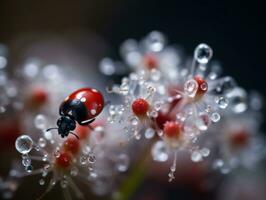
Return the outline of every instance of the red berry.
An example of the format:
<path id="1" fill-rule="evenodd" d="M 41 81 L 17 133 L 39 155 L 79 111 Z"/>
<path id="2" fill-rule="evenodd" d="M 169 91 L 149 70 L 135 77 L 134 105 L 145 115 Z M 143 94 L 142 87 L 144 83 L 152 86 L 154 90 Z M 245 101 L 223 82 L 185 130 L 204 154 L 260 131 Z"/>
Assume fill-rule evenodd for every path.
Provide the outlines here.
<path id="1" fill-rule="evenodd" d="M 157 68 L 158 63 L 157 62 L 156 56 L 151 54 L 148 54 L 144 56 L 143 61 L 145 66 L 150 70 L 156 68 Z"/>
<path id="2" fill-rule="evenodd" d="M 66 141 L 65 139 L 64 146 L 64 148 L 65 150 L 70 152 L 74 154 L 78 153 L 80 149 L 80 142 L 77 138 L 73 137 L 68 137 Z"/>
<path id="3" fill-rule="evenodd" d="M 132 111 L 133 111 L 135 115 L 140 116 L 138 117 L 144 116 L 146 115 L 149 109 L 149 104 L 145 99 L 139 98 L 135 100 L 134 100 L 132 104 Z"/>
<path id="4" fill-rule="evenodd" d="M 58 158 L 56 158 L 56 165 L 63 168 L 66 168 L 70 166 L 72 159 L 71 154 L 67 152 L 61 152 Z"/>
<path id="5" fill-rule="evenodd" d="M 44 88 L 40 87 L 36 87 L 32 89 L 30 97 L 30 101 L 35 105 L 39 106 L 45 104 L 48 100 L 48 94 L 46 90 Z"/>
<path id="6" fill-rule="evenodd" d="M 182 130 L 182 128 L 181 124 L 180 124 L 177 122 L 170 121 L 169 123 L 169 121 L 164 124 L 164 128 L 163 130 L 165 135 L 170 138 L 179 138 L 181 134 Z"/>
<path id="7" fill-rule="evenodd" d="M 230 141 L 233 147 L 243 147 L 247 145 L 249 141 L 249 134 L 243 130 L 238 132 L 233 133 L 230 137 Z"/>
<path id="8" fill-rule="evenodd" d="M 197 98 L 201 97 L 206 93 L 208 89 L 208 85 L 206 81 L 200 76 L 198 76 L 198 75 L 194 77 L 194 80 L 197 82 L 198 86 L 197 92 L 196 95 Z"/>

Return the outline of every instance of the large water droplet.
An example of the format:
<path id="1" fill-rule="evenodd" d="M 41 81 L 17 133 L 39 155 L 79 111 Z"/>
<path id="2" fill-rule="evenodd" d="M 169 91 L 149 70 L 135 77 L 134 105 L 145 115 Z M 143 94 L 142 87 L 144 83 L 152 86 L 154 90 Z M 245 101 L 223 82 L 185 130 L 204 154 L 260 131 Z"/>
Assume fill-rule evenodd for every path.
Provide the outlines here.
<path id="1" fill-rule="evenodd" d="M 165 143 L 163 141 L 160 141 L 156 142 L 153 146 L 151 150 L 151 155 L 152 153 L 153 160 L 160 162 L 164 162 L 167 161 L 168 157 L 167 150 Z"/>
<path id="2" fill-rule="evenodd" d="M 196 48 L 194 52 L 194 59 L 201 64 L 207 64 L 208 62 L 211 58 L 213 54 L 213 52 L 211 48 L 206 44 L 202 44 L 204 43 L 200 44 L 196 47 Z"/>
<path id="3" fill-rule="evenodd" d="M 30 152 L 32 150 L 33 146 L 33 140 L 27 135 L 23 135 L 19 137 L 16 140 L 15 144 L 16 150 L 22 154 L 26 154 Z"/>

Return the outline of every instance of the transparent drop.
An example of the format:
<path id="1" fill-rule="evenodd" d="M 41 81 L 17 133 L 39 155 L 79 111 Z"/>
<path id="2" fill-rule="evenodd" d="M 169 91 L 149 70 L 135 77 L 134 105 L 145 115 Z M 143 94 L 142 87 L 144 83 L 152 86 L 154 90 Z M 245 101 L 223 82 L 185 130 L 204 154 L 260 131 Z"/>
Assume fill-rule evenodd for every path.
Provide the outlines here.
<path id="1" fill-rule="evenodd" d="M 82 155 L 80 158 L 80 164 L 85 165 L 87 162 L 87 158 L 88 160 L 87 156 Z"/>
<path id="2" fill-rule="evenodd" d="M 161 51 L 164 47 L 166 42 L 165 39 L 164 35 L 161 33 L 157 31 L 152 31 L 146 38 L 144 42 L 146 48 L 151 51 L 157 52 Z"/>
<path id="3" fill-rule="evenodd" d="M 226 95 L 227 97 L 230 101 L 230 106 L 235 113 L 241 113 L 245 111 L 246 111 L 247 107 L 247 94 L 245 90 L 241 88 L 237 87 L 232 90 Z"/>
<path id="4" fill-rule="evenodd" d="M 158 111 L 160 110 L 162 105 L 161 101 L 158 101 L 154 102 L 154 108 L 157 112 Z"/>
<path id="5" fill-rule="evenodd" d="M 210 150 L 207 148 L 202 148 L 200 151 L 201 155 L 204 157 L 208 157 L 210 153 Z"/>
<path id="6" fill-rule="evenodd" d="M 155 133 L 154 129 L 150 128 L 146 129 L 146 130 L 144 134 L 146 139 L 150 139 L 154 137 Z"/>
<path id="7" fill-rule="evenodd" d="M 149 112 L 149 116 L 153 118 L 157 118 L 158 116 L 158 112 L 155 110 L 151 110 L 153 111 Z"/>
<path id="8" fill-rule="evenodd" d="M 211 48 L 206 44 L 202 44 L 204 43 L 200 44 L 196 47 L 196 48 L 194 52 L 194 58 L 198 63 L 203 64 L 207 64 L 211 58 L 213 54 L 213 52 Z"/>
<path id="9" fill-rule="evenodd" d="M 159 70 L 153 69 L 151 71 L 151 79 L 154 81 L 159 81 L 161 77 L 161 72 Z"/>
<path id="10" fill-rule="evenodd" d="M 216 123 L 217 122 L 220 120 L 220 114 L 216 112 L 215 112 L 211 114 L 211 120 Z"/>
<path id="11" fill-rule="evenodd" d="M 96 159 L 95 155 L 91 154 L 90 154 L 88 158 L 88 162 L 92 164 L 93 163 L 97 160 Z"/>
<path id="12" fill-rule="evenodd" d="M 46 129 L 47 125 L 47 120 L 45 116 L 41 114 L 40 114 L 36 116 L 34 120 L 34 123 L 36 128 L 42 130 Z"/>
<path id="13" fill-rule="evenodd" d="M 25 169 L 28 173 L 31 173 L 33 170 L 33 166 L 31 164 L 30 166 L 26 166 Z"/>
<path id="14" fill-rule="evenodd" d="M 54 152 L 54 156 L 57 158 L 61 157 L 60 156 L 60 148 L 59 150 L 58 146 Z"/>
<path id="15" fill-rule="evenodd" d="M 187 81 L 184 85 L 184 91 L 189 97 L 193 98 L 195 96 L 198 89 L 198 83 L 193 79 L 191 79 Z"/>
<path id="16" fill-rule="evenodd" d="M 77 176 L 78 172 L 78 168 L 74 167 L 73 167 L 70 172 L 71 176 Z"/>
<path id="17" fill-rule="evenodd" d="M 140 121 L 136 118 L 138 117 L 132 117 L 130 120 L 131 125 L 133 126 L 137 126 L 139 122 Z"/>
<path id="18" fill-rule="evenodd" d="M 121 154 L 117 157 L 116 164 L 116 169 L 120 172 L 124 172 L 128 169 L 129 163 L 129 157 L 125 154 Z"/>
<path id="19" fill-rule="evenodd" d="M 46 140 L 43 138 L 39 138 L 38 145 L 42 148 L 44 148 L 46 145 Z"/>
<path id="20" fill-rule="evenodd" d="M 22 158 L 22 165 L 26 167 L 31 165 L 31 160 L 29 156 L 26 156 Z"/>
<path id="21" fill-rule="evenodd" d="M 164 162 L 167 161 L 168 157 L 167 150 L 165 143 L 163 141 L 160 141 L 156 142 L 153 146 L 151 150 L 151 155 L 152 153 L 153 160 L 160 162 Z"/>
<path id="22" fill-rule="evenodd" d="M 42 187 L 45 183 L 45 180 L 44 179 L 40 179 L 39 182 L 39 183 Z"/>
<path id="23" fill-rule="evenodd" d="M 62 188 L 66 188 L 68 184 L 69 183 L 65 180 L 61 180 L 63 181 L 60 181 L 60 185 Z"/>
<path id="24" fill-rule="evenodd" d="M 110 58 L 106 58 L 102 59 L 102 60 L 99 65 L 99 68 L 102 74 L 103 73 L 105 75 L 113 75 L 115 72 L 115 66 L 113 62 Z"/>
<path id="25" fill-rule="evenodd" d="M 223 97 L 219 97 L 216 101 L 216 102 L 219 106 L 219 108 L 224 109 L 228 106 L 229 102 L 227 98 Z"/>
<path id="26" fill-rule="evenodd" d="M 191 160 L 194 162 L 197 162 L 202 161 L 202 156 L 200 152 L 197 151 L 193 151 L 195 152 L 192 152 L 191 156 Z"/>
<path id="27" fill-rule="evenodd" d="M 23 135 L 21 136 L 16 139 L 15 146 L 17 151 L 22 154 L 27 154 L 32 150 L 33 146 L 33 140 L 27 135 Z"/>

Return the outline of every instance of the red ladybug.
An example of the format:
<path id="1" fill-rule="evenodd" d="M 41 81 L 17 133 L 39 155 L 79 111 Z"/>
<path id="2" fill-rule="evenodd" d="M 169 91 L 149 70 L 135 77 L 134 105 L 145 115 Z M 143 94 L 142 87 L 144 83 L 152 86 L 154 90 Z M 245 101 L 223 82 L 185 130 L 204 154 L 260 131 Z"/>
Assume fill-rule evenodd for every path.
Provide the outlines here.
<path id="1" fill-rule="evenodd" d="M 50 128 L 46 130 L 49 131 L 53 129 L 57 129 L 59 134 L 62 138 L 67 137 L 69 133 L 73 134 L 78 138 L 76 134 L 70 131 L 75 130 L 76 126 L 76 122 L 83 126 L 89 126 L 101 112 L 104 106 L 104 99 L 102 95 L 98 90 L 91 88 L 83 88 L 74 92 L 67 97 L 62 103 L 59 110 L 60 117 L 57 122 L 58 128 Z"/>

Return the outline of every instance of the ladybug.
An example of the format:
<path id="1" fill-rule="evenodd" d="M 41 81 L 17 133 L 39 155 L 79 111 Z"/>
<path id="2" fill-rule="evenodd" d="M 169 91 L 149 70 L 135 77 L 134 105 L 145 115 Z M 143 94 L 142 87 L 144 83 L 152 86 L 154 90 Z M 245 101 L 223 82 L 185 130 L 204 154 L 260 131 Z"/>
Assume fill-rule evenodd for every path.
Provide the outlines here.
<path id="1" fill-rule="evenodd" d="M 75 130 L 76 126 L 76 122 L 82 126 L 88 126 L 93 129 L 90 125 L 101 112 L 104 106 L 104 99 L 102 94 L 98 90 L 91 88 L 81 88 L 68 96 L 61 104 L 59 109 L 59 113 L 61 117 L 57 120 L 57 124 L 58 128 L 50 128 L 45 131 L 49 131 L 53 129 L 57 129 L 59 134 L 62 138 L 67 137 L 69 133 L 79 138 L 76 134 L 70 131 Z"/>

